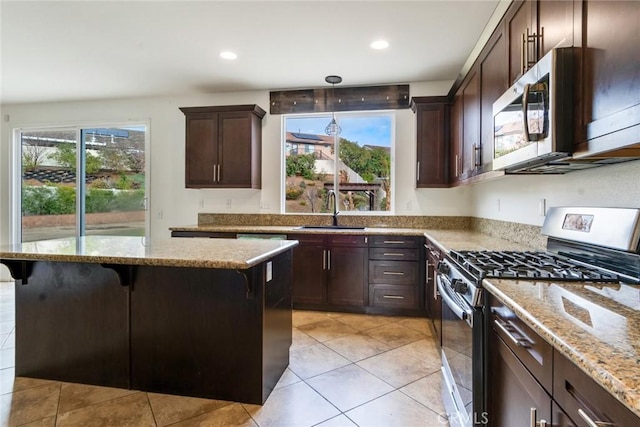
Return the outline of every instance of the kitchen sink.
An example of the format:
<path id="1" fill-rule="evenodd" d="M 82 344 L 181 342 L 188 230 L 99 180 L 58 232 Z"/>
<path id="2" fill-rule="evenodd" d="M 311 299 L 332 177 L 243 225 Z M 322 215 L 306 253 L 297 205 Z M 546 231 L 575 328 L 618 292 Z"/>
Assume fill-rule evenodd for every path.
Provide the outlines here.
<path id="1" fill-rule="evenodd" d="M 301 230 L 363 230 L 367 227 L 355 226 L 350 226 L 328 225 L 306 225 L 304 226 L 296 227 L 296 229 Z"/>

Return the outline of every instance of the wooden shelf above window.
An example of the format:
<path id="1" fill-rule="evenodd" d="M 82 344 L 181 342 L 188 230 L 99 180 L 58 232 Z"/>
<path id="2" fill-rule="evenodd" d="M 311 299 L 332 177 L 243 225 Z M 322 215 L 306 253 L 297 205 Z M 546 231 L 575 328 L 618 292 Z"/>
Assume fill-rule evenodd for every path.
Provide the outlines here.
<path id="1" fill-rule="evenodd" d="M 404 109 L 409 108 L 410 97 L 409 92 L 409 85 L 387 85 L 383 86 L 369 86 L 311 89 L 280 91 L 270 91 L 270 114 L 281 114 L 327 112 L 360 111 L 371 110 Z"/>

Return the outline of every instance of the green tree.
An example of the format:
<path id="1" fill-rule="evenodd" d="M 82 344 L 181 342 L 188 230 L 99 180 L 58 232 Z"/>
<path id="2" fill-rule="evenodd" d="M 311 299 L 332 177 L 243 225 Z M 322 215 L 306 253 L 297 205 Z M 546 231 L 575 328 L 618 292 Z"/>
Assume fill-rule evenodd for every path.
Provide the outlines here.
<path id="1" fill-rule="evenodd" d="M 309 154 L 299 155 L 295 154 L 287 157 L 286 160 L 286 170 L 287 176 L 292 176 L 299 175 L 307 179 L 314 179 L 315 173 L 315 158 L 313 154 Z"/>
<path id="2" fill-rule="evenodd" d="M 76 172 L 76 148 L 74 144 L 68 143 L 62 143 L 57 146 L 55 151 L 51 156 L 59 165 Z M 85 152 L 85 169 L 87 174 L 92 174 L 97 172 L 102 166 L 102 162 L 99 156 L 96 156 L 89 152 Z"/>
<path id="3" fill-rule="evenodd" d="M 339 149 L 340 158 L 346 165 L 357 173 L 365 180 L 371 183 L 377 181 L 381 183 L 382 188 L 386 193 L 383 210 L 390 210 L 391 191 L 390 180 L 390 168 L 391 162 L 390 155 L 384 148 L 375 148 L 371 149 L 362 147 L 356 143 L 341 137 Z"/>

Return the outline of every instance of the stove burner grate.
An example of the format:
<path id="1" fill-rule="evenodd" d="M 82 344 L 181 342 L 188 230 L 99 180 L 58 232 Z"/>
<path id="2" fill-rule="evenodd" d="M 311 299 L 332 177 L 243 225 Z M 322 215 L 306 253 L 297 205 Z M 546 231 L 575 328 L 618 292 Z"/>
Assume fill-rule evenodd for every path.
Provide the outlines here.
<path id="1" fill-rule="evenodd" d="M 450 256 L 463 268 L 476 278 L 480 279 L 487 278 L 518 278 L 552 280 L 596 282 L 617 282 L 621 279 L 617 274 L 608 272 L 598 268 L 580 264 L 559 257 L 549 252 L 527 251 L 523 252 L 507 251 L 451 251 Z"/>

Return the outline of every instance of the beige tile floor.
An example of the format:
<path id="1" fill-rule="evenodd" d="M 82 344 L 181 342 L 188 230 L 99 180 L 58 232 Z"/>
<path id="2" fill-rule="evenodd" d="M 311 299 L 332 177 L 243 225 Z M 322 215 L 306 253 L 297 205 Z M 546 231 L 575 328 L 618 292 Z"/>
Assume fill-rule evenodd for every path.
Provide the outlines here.
<path id="1" fill-rule="evenodd" d="M 14 298 L 13 283 L 0 283 L 0 426 L 246 426 L 303 427 L 307 426 L 336 427 L 364 426 L 381 427 L 426 427 L 447 425 L 440 398 L 439 357 L 426 319 L 302 311 L 295 311 L 293 317 L 293 343 L 290 354 L 290 364 L 273 392 L 263 406 L 59 382 L 14 377 Z"/>

